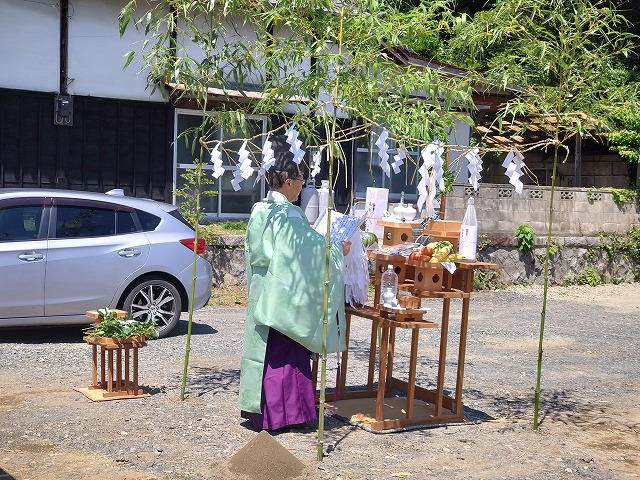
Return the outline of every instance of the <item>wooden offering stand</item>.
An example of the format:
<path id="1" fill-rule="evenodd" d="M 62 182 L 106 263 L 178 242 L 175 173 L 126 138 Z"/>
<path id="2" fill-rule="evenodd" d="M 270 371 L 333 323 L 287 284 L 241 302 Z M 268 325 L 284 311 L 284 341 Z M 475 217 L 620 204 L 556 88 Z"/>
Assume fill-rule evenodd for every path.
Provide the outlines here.
<path id="1" fill-rule="evenodd" d="M 462 222 L 458 221 L 443 220 L 439 220 L 430 219 L 424 230 L 424 235 L 429 235 L 437 241 L 450 241 L 453 245 L 453 249 L 456 253 L 458 250 L 458 243 L 460 234 L 460 230 Z"/>
<path id="2" fill-rule="evenodd" d="M 419 227 L 422 223 L 419 221 L 406 221 L 388 220 L 384 218 L 377 220 L 377 224 L 384 227 L 383 234 L 382 244 L 387 245 L 395 245 L 414 241 L 413 240 L 413 229 Z"/>
<path id="3" fill-rule="evenodd" d="M 92 385 L 85 387 L 78 387 L 74 389 L 95 401 L 142 397 L 150 395 L 140 388 L 138 382 L 138 349 L 147 345 L 144 337 L 134 337 L 123 339 L 86 336 L 82 339 L 92 346 Z M 98 311 L 87 311 L 87 317 L 100 321 Z M 120 310 L 113 310 L 119 318 L 125 317 L 128 312 Z M 100 350 L 100 379 L 98 382 L 98 346 Z"/>
<path id="4" fill-rule="evenodd" d="M 498 265 L 490 263 L 473 261 L 457 262 L 454 273 L 450 273 L 442 264 L 410 261 L 405 257 L 378 252 L 370 252 L 370 257 L 376 260 L 376 274 L 372 279 L 376 287 L 373 306 L 366 305 L 359 308 L 346 307 L 346 330 L 347 350 L 342 353 L 340 375 L 337 386 L 338 400 L 327 405 L 335 413 L 367 426 L 374 431 L 388 430 L 414 426 L 464 422 L 462 394 L 470 296 L 473 286 L 473 277 L 475 269 L 497 269 Z M 435 380 L 435 391 L 416 385 L 416 375 L 418 367 L 419 333 L 423 328 L 438 328 L 438 323 L 424 319 L 425 309 L 392 309 L 380 305 L 380 277 L 389 264 L 393 265 L 399 280 L 399 288 L 419 298 L 437 298 L 442 300 L 437 376 Z M 366 388 L 347 387 L 348 359 L 351 321 L 353 317 L 372 320 L 367 383 Z M 462 299 L 462 306 L 456 380 L 452 396 L 445 394 L 444 386 L 451 299 Z M 396 333 L 398 328 L 412 331 L 408 374 L 406 379 L 396 378 L 393 373 Z M 380 332 L 380 350 L 377 356 L 378 329 Z M 374 384 L 376 364 L 378 368 L 377 386 Z"/>

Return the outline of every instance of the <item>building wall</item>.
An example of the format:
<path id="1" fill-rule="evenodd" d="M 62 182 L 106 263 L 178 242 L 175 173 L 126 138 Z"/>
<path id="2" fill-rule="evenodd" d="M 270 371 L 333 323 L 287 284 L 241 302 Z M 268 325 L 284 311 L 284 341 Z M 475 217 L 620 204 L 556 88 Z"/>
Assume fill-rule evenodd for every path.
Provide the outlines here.
<path id="1" fill-rule="evenodd" d="M 172 150 L 174 109 L 170 104 L 78 96 L 74 96 L 74 122 L 72 126 L 59 126 L 53 124 L 54 108 L 51 94 L 0 88 L 0 187 L 37 188 L 65 188 L 103 192 L 113 188 L 123 188 L 128 195 L 171 202 L 173 173 Z"/>
<path id="2" fill-rule="evenodd" d="M 144 36 L 131 26 L 122 39 L 119 34 L 118 15 L 122 7 L 126 4 L 125 0 L 74 0 L 69 7 L 68 75 L 69 79 L 68 93 L 75 95 L 153 101 L 163 101 L 160 92 L 152 94 L 146 89 L 147 73 L 134 64 L 123 70 L 125 52 L 139 48 Z M 27 2 L 20 0 L 5 0 L 2 4 L 2 14 L 0 18 L 0 47 L 2 51 L 0 57 L 0 87 L 41 92 L 60 92 L 60 12 L 56 0 L 44 0 L 37 2 Z"/>
<path id="3" fill-rule="evenodd" d="M 619 155 L 606 151 L 601 147 L 583 150 L 581 164 L 581 186 L 585 188 L 593 187 L 598 188 L 606 187 L 619 188 L 628 188 L 636 176 L 630 173 L 628 164 Z M 523 183 L 533 185 L 537 184 L 550 185 L 553 162 L 550 152 L 542 152 L 532 151 L 525 153 L 525 162 L 527 169 L 522 179 Z M 502 164 L 504 156 L 497 159 L 485 158 L 483 162 L 483 181 L 490 183 L 507 183 L 508 179 L 504 174 L 505 170 Z M 572 153 L 565 161 L 562 157 L 557 164 L 556 185 L 562 187 L 575 187 L 575 161 Z"/>

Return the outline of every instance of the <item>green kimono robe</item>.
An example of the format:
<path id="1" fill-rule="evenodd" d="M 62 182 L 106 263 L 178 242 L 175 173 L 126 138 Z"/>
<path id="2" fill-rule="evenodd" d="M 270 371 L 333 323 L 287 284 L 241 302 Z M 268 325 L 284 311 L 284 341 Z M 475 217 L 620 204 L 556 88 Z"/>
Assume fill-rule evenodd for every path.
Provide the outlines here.
<path id="1" fill-rule="evenodd" d="M 254 205 L 247 229 L 245 244 L 246 272 L 249 289 L 249 296 L 241 368 L 239 402 L 242 411 L 261 413 L 261 399 L 265 354 L 269 328 L 274 328 L 304 346 L 312 352 L 322 353 L 322 327 L 324 312 L 325 255 L 326 251 L 325 237 L 310 226 L 302 210 L 289 202 L 264 200 Z M 328 333 L 326 351 L 330 353 L 346 350 L 344 307 L 343 260 L 342 246 L 334 243 L 330 250 Z"/>

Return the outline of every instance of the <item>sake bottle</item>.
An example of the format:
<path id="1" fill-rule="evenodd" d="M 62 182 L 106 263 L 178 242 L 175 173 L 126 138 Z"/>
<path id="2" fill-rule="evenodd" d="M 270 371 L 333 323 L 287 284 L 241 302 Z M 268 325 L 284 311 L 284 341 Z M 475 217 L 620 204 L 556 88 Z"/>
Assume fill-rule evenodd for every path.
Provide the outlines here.
<path id="1" fill-rule="evenodd" d="M 476 212 L 474 202 L 474 197 L 469 197 L 466 210 L 461 227 L 458 247 L 459 253 L 463 255 L 465 260 L 476 260 L 477 250 L 477 236 L 478 232 Z"/>

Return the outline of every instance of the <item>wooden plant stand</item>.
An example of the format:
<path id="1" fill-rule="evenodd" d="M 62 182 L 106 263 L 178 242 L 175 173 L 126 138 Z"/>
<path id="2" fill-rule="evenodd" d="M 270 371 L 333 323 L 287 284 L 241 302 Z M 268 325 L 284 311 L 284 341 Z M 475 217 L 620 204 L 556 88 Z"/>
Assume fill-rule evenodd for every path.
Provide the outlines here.
<path id="1" fill-rule="evenodd" d="M 117 399 L 134 398 L 149 396 L 138 384 L 138 350 L 147 345 L 145 337 L 134 337 L 122 339 L 86 336 L 82 339 L 92 346 L 92 384 L 87 387 L 76 387 L 75 389 L 94 401 L 100 401 Z M 97 311 L 88 311 L 87 316 L 97 319 Z M 127 312 L 117 311 L 118 316 L 125 316 Z M 98 356 L 98 347 L 101 351 Z"/>

